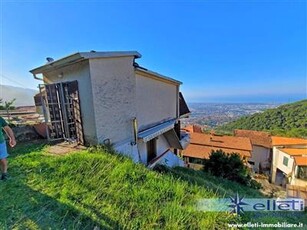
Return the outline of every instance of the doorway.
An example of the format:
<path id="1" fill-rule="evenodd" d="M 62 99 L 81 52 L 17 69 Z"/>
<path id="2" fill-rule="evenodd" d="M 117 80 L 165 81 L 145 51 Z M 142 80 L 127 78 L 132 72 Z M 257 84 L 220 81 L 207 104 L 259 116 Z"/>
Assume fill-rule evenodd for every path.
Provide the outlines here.
<path id="1" fill-rule="evenodd" d="M 70 82 L 65 82 L 50 84 L 43 84 L 39 85 L 45 120 L 47 124 L 47 134 L 49 140 L 58 140 L 63 139 L 72 142 L 76 142 L 79 144 L 84 145 L 83 129 L 82 124 L 80 101 L 78 86 L 78 81 L 72 81 Z"/>
<path id="2" fill-rule="evenodd" d="M 157 153 L 157 142 L 156 138 L 153 139 L 147 142 L 147 163 L 148 163 L 154 159 L 155 157 L 156 159 Z"/>

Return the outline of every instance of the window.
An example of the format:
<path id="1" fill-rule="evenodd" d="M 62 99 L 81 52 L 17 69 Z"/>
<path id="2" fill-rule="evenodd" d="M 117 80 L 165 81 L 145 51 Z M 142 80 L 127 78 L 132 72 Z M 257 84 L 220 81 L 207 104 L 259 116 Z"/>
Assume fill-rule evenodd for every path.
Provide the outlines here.
<path id="1" fill-rule="evenodd" d="M 283 165 L 288 166 L 288 164 L 289 158 L 288 158 L 284 156 L 283 159 Z"/>
<path id="2" fill-rule="evenodd" d="M 298 178 L 303 180 L 307 180 L 307 166 L 298 166 L 297 177 Z"/>
<path id="3" fill-rule="evenodd" d="M 195 158 L 193 157 L 189 157 L 189 163 L 198 164 L 202 164 L 203 166 L 204 162 L 204 159 Z"/>

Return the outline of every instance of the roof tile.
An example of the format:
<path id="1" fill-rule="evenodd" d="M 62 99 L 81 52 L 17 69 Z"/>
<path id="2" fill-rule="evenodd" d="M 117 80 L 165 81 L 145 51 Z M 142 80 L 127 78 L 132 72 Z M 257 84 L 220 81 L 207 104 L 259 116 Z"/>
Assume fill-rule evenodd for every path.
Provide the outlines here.
<path id="1" fill-rule="evenodd" d="M 303 144 L 307 144 L 307 139 L 299 138 L 291 138 L 285 137 L 274 136 L 270 137 L 272 138 L 272 144 L 273 146 L 284 145 L 294 145 Z"/>
<path id="2" fill-rule="evenodd" d="M 252 148 L 249 138 L 241 137 L 225 136 L 211 135 L 199 133 L 190 133 L 191 137 L 191 141 L 186 150 L 183 151 L 183 155 L 186 156 L 198 158 L 208 158 L 211 152 L 215 151 L 220 149 L 226 153 L 234 153 L 234 152 L 238 153 L 243 157 L 250 157 Z"/>
<path id="3" fill-rule="evenodd" d="M 238 137 L 245 137 L 250 138 L 251 141 L 253 145 L 256 145 L 261 146 L 267 148 L 271 148 L 271 138 L 269 133 L 260 131 L 248 130 L 241 130 L 237 129 L 234 131 L 234 135 Z"/>
<path id="4" fill-rule="evenodd" d="M 307 157 L 300 156 L 296 156 L 294 157 L 296 165 L 301 166 L 307 166 Z"/>

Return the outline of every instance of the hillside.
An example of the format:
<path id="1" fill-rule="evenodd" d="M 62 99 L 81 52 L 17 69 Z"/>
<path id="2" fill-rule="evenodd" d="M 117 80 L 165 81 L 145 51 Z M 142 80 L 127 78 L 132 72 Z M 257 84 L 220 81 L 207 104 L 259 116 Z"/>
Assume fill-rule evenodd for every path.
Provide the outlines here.
<path id="1" fill-rule="evenodd" d="M 100 149 L 84 150 L 64 156 L 53 155 L 48 152 L 49 147 L 43 144 L 20 144 L 11 152 L 10 163 L 11 180 L 4 182 L 0 182 L 0 229 L 93 229 L 97 226 L 101 229 L 228 229 L 227 223 L 247 222 L 252 220 L 273 223 L 279 221 L 306 222 L 306 216 L 303 212 L 298 216 L 290 215 L 286 216 L 279 214 L 272 218 L 265 213 L 249 214 L 239 217 L 221 212 L 200 212 L 195 210 L 194 205 L 199 198 L 212 198 L 233 195 L 237 192 L 246 197 L 261 197 L 259 192 L 232 182 L 211 176 L 202 172 L 197 172 L 190 169 L 180 168 L 171 169 L 163 168 L 158 172 L 148 170 L 145 166 L 133 163 L 130 159 Z"/>
<path id="2" fill-rule="evenodd" d="M 27 88 L 17 87 L 6 85 L 0 85 L 0 98 L 2 98 L 4 102 L 5 101 L 9 101 L 15 98 L 16 98 L 16 102 L 13 104 L 16 106 L 29 106 L 34 105 L 34 98 L 33 100 L 34 95 L 38 93 L 38 90 L 29 89 Z"/>
<path id="3" fill-rule="evenodd" d="M 273 109 L 269 109 L 261 113 L 254 114 L 250 116 L 246 116 L 222 126 L 218 127 L 217 130 L 222 131 L 231 132 L 235 129 L 243 129 L 263 131 L 268 131 L 275 135 L 287 136 L 292 137 L 307 137 L 307 100 L 303 100 L 298 102 L 283 105 Z"/>

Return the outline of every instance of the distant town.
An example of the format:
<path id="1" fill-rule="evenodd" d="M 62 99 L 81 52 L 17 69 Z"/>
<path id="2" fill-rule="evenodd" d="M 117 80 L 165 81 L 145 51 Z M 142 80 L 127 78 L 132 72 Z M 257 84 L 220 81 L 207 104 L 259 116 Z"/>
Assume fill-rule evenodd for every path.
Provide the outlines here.
<path id="1" fill-rule="evenodd" d="M 190 117 L 183 120 L 182 123 L 187 125 L 190 124 L 198 124 L 203 126 L 203 127 L 208 129 L 218 127 L 216 126 L 222 125 L 235 120 L 240 117 L 262 112 L 265 110 L 275 108 L 282 104 L 264 103 L 188 103 L 189 107 L 191 111 Z"/>

